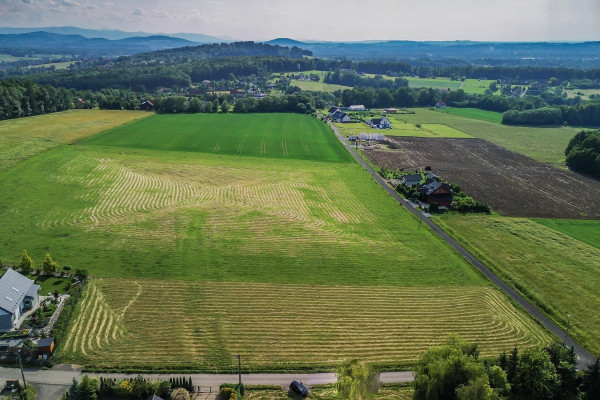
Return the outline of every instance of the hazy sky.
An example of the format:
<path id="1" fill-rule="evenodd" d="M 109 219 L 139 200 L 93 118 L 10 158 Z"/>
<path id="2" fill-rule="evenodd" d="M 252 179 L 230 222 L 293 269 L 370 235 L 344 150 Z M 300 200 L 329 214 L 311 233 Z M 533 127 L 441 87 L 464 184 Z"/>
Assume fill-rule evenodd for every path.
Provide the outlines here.
<path id="1" fill-rule="evenodd" d="M 414 40 L 458 40 L 529 41 L 569 41 L 600 40 L 600 0 L 349 0 L 148 0 L 142 1 L 122 0 L 0 0 L 0 26 L 8 27 L 76 26 L 86 28 L 107 28 L 131 31 L 162 32 L 166 33 L 189 32 L 251 40 L 263 40 L 281 37 L 298 39 L 343 40 L 347 41 L 381 39 Z"/>

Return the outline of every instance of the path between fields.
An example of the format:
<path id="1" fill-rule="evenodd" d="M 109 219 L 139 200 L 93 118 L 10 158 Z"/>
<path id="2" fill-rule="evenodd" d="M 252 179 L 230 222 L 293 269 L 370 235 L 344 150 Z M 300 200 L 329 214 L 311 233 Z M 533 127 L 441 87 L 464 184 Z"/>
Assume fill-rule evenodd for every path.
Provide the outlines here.
<path id="1" fill-rule="evenodd" d="M 491 281 L 502 291 L 521 306 L 530 315 L 558 338 L 562 340 L 565 338 L 567 346 L 573 346 L 578 356 L 578 367 L 583 370 L 589 365 L 595 362 L 596 358 L 584 348 L 570 338 L 567 338 L 566 332 L 552 321 L 537 308 L 496 275 L 480 261 L 419 211 L 410 205 L 390 186 L 360 157 L 352 146 L 348 144 L 335 126 L 328 121 L 328 124 L 341 142 L 350 152 L 356 161 L 369 172 L 376 181 L 395 199 L 418 218 L 427 225 L 453 248 L 473 265 Z"/>
<path id="2" fill-rule="evenodd" d="M 61 395 L 68 389 L 74 378 L 80 381 L 83 375 L 82 371 L 41 370 L 25 369 L 25 378 L 27 382 L 41 389 L 38 393 L 38 400 L 55 400 L 61 397 L 54 397 L 56 393 L 62 390 Z M 252 374 L 242 374 L 242 382 L 246 384 L 262 384 L 279 385 L 286 389 L 293 380 L 301 381 L 309 386 L 336 382 L 336 373 L 318 373 L 310 374 L 300 373 L 296 374 L 292 373 L 254 373 Z M 152 379 L 162 379 L 166 380 L 172 377 L 191 377 L 194 386 L 200 386 L 203 392 L 208 392 L 212 387 L 212 392 L 218 392 L 221 383 L 238 383 L 238 374 L 141 374 L 145 378 Z M 381 383 L 397 383 L 412 382 L 414 378 L 412 371 L 404 371 L 400 372 L 384 372 L 380 374 Z M 20 369 L 0 367 L 0 378 L 5 379 L 21 379 Z M 99 374 L 89 373 L 88 376 L 99 376 L 119 379 L 134 378 L 140 374 L 129 374 L 107 373 Z M 59 388 L 64 386 L 64 390 Z M 45 392 L 49 395 L 44 396 Z"/>

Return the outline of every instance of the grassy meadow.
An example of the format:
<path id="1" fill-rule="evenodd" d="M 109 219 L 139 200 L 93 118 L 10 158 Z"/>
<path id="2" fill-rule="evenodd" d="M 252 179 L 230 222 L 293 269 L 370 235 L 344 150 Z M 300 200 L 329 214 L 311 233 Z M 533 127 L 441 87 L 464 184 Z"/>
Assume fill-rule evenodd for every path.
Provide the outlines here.
<path id="1" fill-rule="evenodd" d="M 351 87 L 337 84 L 326 83 L 322 81 L 318 82 L 314 81 L 308 81 L 292 80 L 290 83 L 291 86 L 296 86 L 305 91 L 318 91 L 331 93 L 340 90 L 342 91 L 346 89 L 351 89 Z"/>
<path id="2" fill-rule="evenodd" d="M 505 217 L 467 216 L 454 215 L 435 218 L 437 222 L 458 241 L 506 280 L 537 303 L 559 324 L 566 328 L 569 313 L 571 321 L 570 334 L 581 344 L 597 355 L 600 354 L 600 344 L 597 339 L 600 334 L 600 315 L 597 308 L 600 303 L 600 248 L 591 245 L 531 220 Z M 568 232 L 577 231 L 580 235 L 583 229 L 578 229 L 579 224 L 586 227 L 590 233 L 591 227 L 598 226 L 598 221 L 576 221 L 561 224 L 558 220 L 555 225 Z M 593 240 L 597 243 L 596 234 Z"/>
<path id="3" fill-rule="evenodd" d="M 454 81 L 448 78 L 439 77 L 437 78 L 423 78 L 407 77 L 403 77 L 408 80 L 409 87 L 414 88 L 427 88 L 451 90 L 455 90 L 459 89 L 461 85 L 461 81 Z"/>
<path id="4" fill-rule="evenodd" d="M 446 108 L 437 112 L 443 112 L 454 115 L 486 121 L 492 122 L 500 124 L 502 121 L 502 113 L 490 111 L 483 110 L 475 108 Z"/>
<path id="5" fill-rule="evenodd" d="M 489 141 L 512 151 L 525 155 L 538 161 L 563 166 L 565 158 L 564 152 L 570 140 L 580 130 L 572 127 L 537 127 L 509 126 L 487 121 L 450 114 L 444 110 L 434 111 L 426 109 L 414 109 L 415 114 L 404 114 L 396 116 L 410 124 L 439 124 L 448 126 L 471 136 Z"/>
<path id="6" fill-rule="evenodd" d="M 536 219 L 535 222 L 569 236 L 582 242 L 600 249 L 600 221 L 596 220 L 571 220 L 549 219 Z"/>
<path id="7" fill-rule="evenodd" d="M 350 159 L 342 145 L 313 117 L 294 115 L 200 115 L 152 116 L 76 142 L 73 146 L 60 146 L 24 159 L 0 174 L 0 184 L 5 189 L 0 209 L 0 259 L 15 263 L 25 248 L 39 266 L 46 251 L 61 265 L 87 269 L 92 276 L 64 341 L 58 349 L 58 361 L 106 367 L 177 367 L 201 370 L 234 370 L 234 354 L 242 354 L 249 370 L 330 368 L 346 357 L 358 357 L 383 365 L 401 366 L 413 363 L 428 346 L 441 343 L 453 332 L 479 343 L 485 356 L 513 347 L 546 344 L 550 336 L 492 287 L 452 249 L 393 200 L 367 173 Z"/>
<path id="8" fill-rule="evenodd" d="M 492 82 L 495 82 L 495 80 L 488 80 L 470 79 L 466 79 L 462 84 L 462 88 L 466 93 L 475 94 L 483 94 L 489 87 Z M 499 94 L 498 90 L 495 94 Z"/>
<path id="9" fill-rule="evenodd" d="M 345 136 L 357 135 L 361 133 L 372 133 L 383 134 L 387 136 L 410 137 L 435 138 L 472 138 L 472 136 L 446 125 L 440 124 L 423 124 L 419 127 L 414 124 L 407 123 L 401 120 L 402 116 L 397 117 L 393 115 L 386 116 L 392 124 L 392 129 L 373 129 L 363 123 L 335 123 L 341 134 Z"/>
<path id="10" fill-rule="evenodd" d="M 339 146 L 326 125 L 318 119 L 310 118 L 297 114 L 258 114 L 251 118 L 241 114 L 208 114 L 199 116 L 195 113 L 185 115 L 155 115 L 146 119 L 101 133 L 82 142 L 87 145 L 129 148 L 135 149 L 139 148 L 172 151 L 201 152 L 235 155 L 245 155 L 341 162 L 351 161 L 348 153 Z M 164 135 L 168 132 L 168 141 Z"/>
<path id="11" fill-rule="evenodd" d="M 71 110 L 65 112 L 0 121 L 0 172 L 36 154 L 64 144 L 71 144 L 82 138 L 93 135 L 116 126 L 122 125 L 137 119 L 146 117 L 151 114 L 137 111 L 79 110 Z"/>

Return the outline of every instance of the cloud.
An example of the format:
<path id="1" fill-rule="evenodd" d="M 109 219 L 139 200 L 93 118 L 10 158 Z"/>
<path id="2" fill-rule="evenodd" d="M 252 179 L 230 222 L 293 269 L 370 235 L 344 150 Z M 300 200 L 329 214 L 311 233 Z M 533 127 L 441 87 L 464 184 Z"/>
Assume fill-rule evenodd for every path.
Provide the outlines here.
<path id="1" fill-rule="evenodd" d="M 170 15 L 166 12 L 161 10 L 162 11 L 158 11 L 158 10 L 152 13 L 153 16 L 159 18 L 168 18 L 169 16 Z"/>
<path id="2" fill-rule="evenodd" d="M 145 10 L 141 8 L 137 8 L 137 9 L 133 11 L 132 15 L 142 17 L 148 15 L 148 12 Z"/>
<path id="3" fill-rule="evenodd" d="M 81 6 L 81 4 L 75 1 L 71 0 L 61 0 L 61 4 L 68 7 L 77 7 Z"/>

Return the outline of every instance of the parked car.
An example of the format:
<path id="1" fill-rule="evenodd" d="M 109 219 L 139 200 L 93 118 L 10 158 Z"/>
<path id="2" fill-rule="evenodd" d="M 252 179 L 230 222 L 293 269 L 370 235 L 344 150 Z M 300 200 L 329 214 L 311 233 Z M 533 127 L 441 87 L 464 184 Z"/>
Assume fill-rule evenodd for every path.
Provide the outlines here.
<path id="1" fill-rule="evenodd" d="M 292 381 L 289 387 L 290 391 L 291 391 L 296 394 L 301 396 L 304 397 L 308 395 L 308 390 L 302 382 L 294 381 Z"/>

